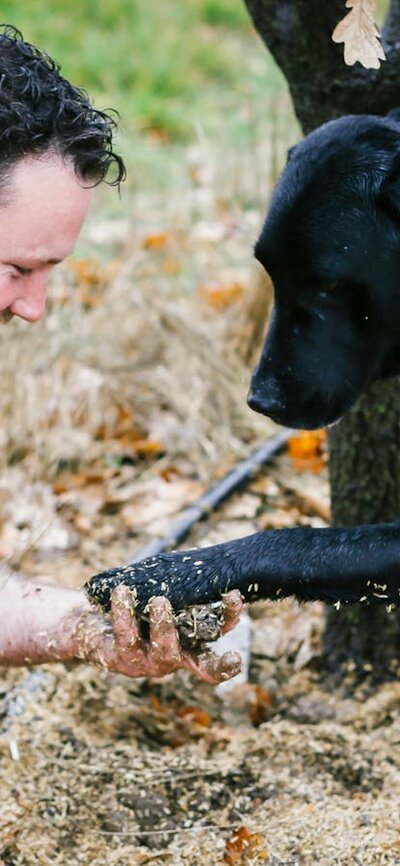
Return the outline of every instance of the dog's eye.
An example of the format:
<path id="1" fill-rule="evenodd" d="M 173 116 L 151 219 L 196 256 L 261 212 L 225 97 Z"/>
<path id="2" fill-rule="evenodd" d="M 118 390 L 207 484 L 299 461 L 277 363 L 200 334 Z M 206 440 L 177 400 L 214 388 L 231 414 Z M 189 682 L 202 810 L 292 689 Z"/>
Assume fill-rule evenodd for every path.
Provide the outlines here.
<path id="1" fill-rule="evenodd" d="M 323 282 L 318 282 L 314 284 L 313 288 L 320 298 L 323 298 L 335 293 L 339 293 L 343 288 L 343 283 L 338 280 L 337 281 Z"/>
<path id="2" fill-rule="evenodd" d="M 322 300 L 330 298 L 334 300 L 336 296 L 338 299 L 343 296 L 347 296 L 349 288 L 347 281 L 341 280 L 326 280 L 313 277 L 304 280 L 304 291 L 314 302 L 317 298 Z"/>
<path id="3" fill-rule="evenodd" d="M 334 281 L 323 283 L 320 288 L 320 292 L 330 293 L 338 290 L 341 288 L 341 284 L 339 280 L 335 281 Z"/>

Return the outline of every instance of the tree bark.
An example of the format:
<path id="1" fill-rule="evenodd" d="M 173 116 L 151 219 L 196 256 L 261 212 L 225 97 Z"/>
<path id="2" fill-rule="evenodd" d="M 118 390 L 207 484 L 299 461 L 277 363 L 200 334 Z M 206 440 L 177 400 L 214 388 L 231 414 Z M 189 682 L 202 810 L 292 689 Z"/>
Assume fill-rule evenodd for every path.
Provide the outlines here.
<path id="1" fill-rule="evenodd" d="M 332 521 L 335 525 L 384 522 L 398 519 L 400 514 L 400 381 L 396 378 L 374 383 L 337 427 L 330 430 L 330 466 Z M 367 608 L 356 605 L 337 611 L 329 607 L 325 637 L 325 667 L 334 674 L 341 670 L 354 669 L 359 677 L 372 672 L 375 680 L 398 675 L 400 650 L 400 619 L 397 611 L 388 612 L 383 608 Z"/>
<path id="2" fill-rule="evenodd" d="M 343 62 L 343 46 L 333 42 L 331 36 L 336 24 L 346 13 L 345 0 L 244 0 L 256 28 L 262 39 L 285 75 L 293 101 L 294 110 L 304 132 L 308 132 L 325 122 L 343 115 L 354 113 L 385 114 L 391 109 L 400 105 L 400 0 L 392 0 L 382 32 L 382 39 L 387 59 L 378 70 L 368 70 L 358 65 L 349 68 Z"/>
<path id="3" fill-rule="evenodd" d="M 332 42 L 331 35 L 336 25 L 346 12 L 343 0 L 244 0 L 257 30 L 287 79 L 296 115 L 305 134 L 327 121 L 343 115 L 364 113 L 384 115 L 390 110 L 400 106 L 400 0 L 392 0 L 382 32 L 382 39 L 387 59 L 378 70 L 367 70 L 358 65 L 346 68 L 343 58 L 343 47 Z M 387 521 L 400 518 L 400 393 L 398 378 L 372 384 L 349 415 L 329 435 L 332 520 L 337 525 Z M 350 666 L 361 675 L 372 670 L 377 678 L 390 677 L 397 667 L 400 650 L 400 618 L 396 612 L 356 606 L 329 611 L 325 636 L 325 667 L 338 675 Z"/>

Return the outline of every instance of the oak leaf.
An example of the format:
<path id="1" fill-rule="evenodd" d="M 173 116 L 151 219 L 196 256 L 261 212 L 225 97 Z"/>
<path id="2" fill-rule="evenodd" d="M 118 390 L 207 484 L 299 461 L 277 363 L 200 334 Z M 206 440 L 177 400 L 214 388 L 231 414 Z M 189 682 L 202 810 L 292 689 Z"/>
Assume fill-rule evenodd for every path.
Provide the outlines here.
<path id="1" fill-rule="evenodd" d="M 346 64 L 351 66 L 358 62 L 366 68 L 379 69 L 381 60 L 386 59 L 380 40 L 380 32 L 374 19 L 376 0 L 347 0 L 345 6 L 351 10 L 337 25 L 332 35 L 333 42 L 344 43 L 344 59 Z"/>

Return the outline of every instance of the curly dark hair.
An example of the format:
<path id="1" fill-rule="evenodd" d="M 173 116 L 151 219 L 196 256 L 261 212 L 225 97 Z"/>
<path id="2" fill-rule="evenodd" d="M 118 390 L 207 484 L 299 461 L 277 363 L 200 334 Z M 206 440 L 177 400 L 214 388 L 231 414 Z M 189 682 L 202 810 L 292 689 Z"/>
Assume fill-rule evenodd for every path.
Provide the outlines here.
<path id="1" fill-rule="evenodd" d="M 109 113 L 94 109 L 85 91 L 72 85 L 61 76 L 59 66 L 43 51 L 24 41 L 21 33 L 14 27 L 2 24 L 0 28 L 0 186 L 4 187 L 14 164 L 23 157 L 42 154 L 49 150 L 55 150 L 61 156 L 72 160 L 77 175 L 96 184 L 104 181 L 118 186 L 127 174 L 121 157 L 113 151 L 113 135 L 117 128 L 117 123 Z M 107 181 L 110 169 L 114 169 L 112 179 Z"/>

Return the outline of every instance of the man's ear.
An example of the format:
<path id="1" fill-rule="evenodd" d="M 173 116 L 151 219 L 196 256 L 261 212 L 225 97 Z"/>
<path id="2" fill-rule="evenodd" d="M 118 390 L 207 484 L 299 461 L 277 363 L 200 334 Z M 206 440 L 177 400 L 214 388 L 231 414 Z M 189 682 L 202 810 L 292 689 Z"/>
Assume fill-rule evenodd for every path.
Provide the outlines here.
<path id="1" fill-rule="evenodd" d="M 377 195 L 376 200 L 378 205 L 391 219 L 400 224 L 400 154 L 397 154 L 393 161 L 391 170 L 382 183 Z"/>

